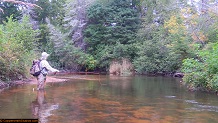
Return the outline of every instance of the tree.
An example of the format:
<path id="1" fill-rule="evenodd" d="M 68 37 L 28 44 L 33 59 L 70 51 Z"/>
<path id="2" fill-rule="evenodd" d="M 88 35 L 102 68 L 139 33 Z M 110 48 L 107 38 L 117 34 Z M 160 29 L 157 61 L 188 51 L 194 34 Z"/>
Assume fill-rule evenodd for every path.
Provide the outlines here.
<path id="1" fill-rule="evenodd" d="M 7 21 L 7 17 L 11 17 L 9 16 L 13 15 L 13 19 L 17 19 L 17 20 L 21 18 L 21 10 L 18 9 L 18 4 L 15 4 L 7 2 L 1 2 L 0 5 L 0 7 L 2 11 L 0 14 L 0 22 L 2 25 L 3 21 Z M 3 12 L 5 13 L 2 13 Z"/>
<path id="2" fill-rule="evenodd" d="M 39 38 L 39 43 L 38 41 L 39 46 L 38 47 L 40 51 L 45 51 L 48 46 L 50 46 L 49 34 L 50 32 L 48 25 L 52 25 L 51 24 L 58 28 L 59 27 L 61 27 L 63 23 L 63 17 L 64 15 L 62 11 L 63 11 L 63 6 L 65 2 L 65 0 L 51 0 L 53 1 L 45 0 L 39 0 L 41 1 L 36 1 L 35 5 L 36 4 L 39 5 L 43 9 L 37 8 L 36 8 L 31 12 L 33 13 L 31 17 L 36 20 L 39 24 L 38 28 L 40 29 L 40 33 L 37 38 Z"/>
<path id="3" fill-rule="evenodd" d="M 38 8 L 34 8 L 34 12 L 35 12 L 37 16 L 34 17 L 36 18 L 33 18 L 41 23 L 45 23 L 44 24 L 46 23 L 46 19 L 49 15 L 51 11 L 51 7 L 50 2 L 49 0 L 38 0 L 40 1 L 36 1 L 36 4 L 40 6 L 41 6 L 42 9 Z"/>
<path id="4" fill-rule="evenodd" d="M 123 57 L 132 59 L 134 56 L 132 52 L 132 51 L 126 49 L 131 49 L 130 46 L 131 45 L 135 42 L 134 40 L 136 37 L 136 33 L 138 29 L 140 23 L 137 9 L 133 8 L 128 0 L 115 0 L 111 2 L 111 3 L 104 6 L 100 4 L 95 4 L 88 9 L 88 11 L 87 15 L 89 20 L 88 21 L 88 25 L 85 31 L 84 30 L 85 38 L 86 43 L 87 41 L 88 47 L 88 52 L 92 54 L 97 60 L 100 66 L 102 66 L 106 67 L 110 61 L 110 60 Z M 117 52 L 118 50 L 122 52 Z M 134 47 L 131 48 L 134 49 Z"/>
<path id="5" fill-rule="evenodd" d="M 87 45 L 86 46 L 86 41 L 85 43 L 83 33 L 85 29 L 86 28 L 88 23 L 86 22 L 88 21 L 87 16 L 87 11 L 88 7 L 92 5 L 92 3 L 96 0 L 79 0 L 75 1 L 73 0 L 69 0 L 71 1 L 67 1 L 64 8 L 65 15 L 64 18 L 64 24 L 63 29 L 64 27 L 65 31 L 73 44 L 74 44 L 74 46 L 83 49 L 81 50 L 85 50 Z"/>
<path id="6" fill-rule="evenodd" d="M 155 1 L 145 0 L 141 0 L 138 5 L 140 9 L 141 13 L 141 19 L 142 23 L 139 30 L 137 34 L 137 43 L 135 44 L 137 49 L 137 55 L 134 59 L 133 61 L 136 71 L 140 73 L 169 73 L 174 72 L 179 69 L 179 67 L 182 63 L 182 62 L 178 60 L 178 54 L 172 50 L 169 46 L 169 40 L 171 43 L 169 36 L 169 34 L 166 28 L 164 28 L 164 24 L 170 17 L 175 10 L 176 12 L 178 7 L 174 5 L 174 1 L 168 0 Z M 176 7 L 172 9 L 171 10 L 172 7 Z"/>
<path id="7" fill-rule="evenodd" d="M 21 79 L 28 76 L 29 72 L 29 68 L 34 57 L 34 50 L 35 46 L 34 42 L 38 41 L 36 37 L 37 31 L 32 29 L 31 25 L 28 23 L 29 21 L 27 17 L 23 18 L 21 23 L 17 22 L 19 21 L 14 21 L 11 15 L 11 17 L 7 19 L 9 20 L 3 24 L 5 25 L 0 25 L 0 63 L 1 67 L 0 72 L 0 79 L 2 80 L 6 80 Z"/>
<path id="8" fill-rule="evenodd" d="M 208 8 L 206 1 L 200 1 L 201 5 L 204 5 L 201 12 L 195 15 L 196 14 L 192 13 L 196 11 L 191 11 L 193 12 L 188 14 L 191 16 L 185 19 L 189 20 L 187 24 L 188 26 L 192 28 L 188 28 L 189 33 L 192 38 L 193 42 L 191 44 L 189 48 L 195 48 L 195 57 L 188 58 L 184 59 L 183 63 L 182 70 L 185 74 L 183 80 L 190 89 L 199 89 L 209 91 L 217 91 L 218 89 L 217 76 L 218 71 L 217 66 L 217 44 L 218 38 L 217 33 L 218 35 L 217 28 L 218 28 L 217 23 L 218 23 L 217 18 L 217 13 L 213 11 L 208 11 L 211 9 L 205 9 L 205 4 Z"/>

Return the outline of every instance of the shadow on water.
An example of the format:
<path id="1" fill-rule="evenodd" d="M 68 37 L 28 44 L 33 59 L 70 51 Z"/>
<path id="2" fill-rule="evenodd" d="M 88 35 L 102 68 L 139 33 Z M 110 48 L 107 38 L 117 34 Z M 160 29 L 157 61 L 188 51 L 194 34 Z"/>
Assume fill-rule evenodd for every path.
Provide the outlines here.
<path id="1" fill-rule="evenodd" d="M 72 123 L 146 123 L 160 122 L 167 123 L 210 123 L 214 123 L 218 122 L 218 101 L 217 96 L 210 94 L 198 92 L 189 92 L 182 86 L 180 84 L 178 79 L 166 77 L 147 77 L 143 76 L 123 77 L 100 75 L 83 75 L 77 76 L 68 75 L 66 76 L 60 76 L 60 78 L 70 78 L 69 81 L 61 83 L 48 83 L 46 87 L 45 91 L 33 91 L 34 85 L 26 85 L 12 88 L 4 92 L 0 93 L 0 118 L 38 118 L 43 123 L 60 123 L 58 122 Z"/>

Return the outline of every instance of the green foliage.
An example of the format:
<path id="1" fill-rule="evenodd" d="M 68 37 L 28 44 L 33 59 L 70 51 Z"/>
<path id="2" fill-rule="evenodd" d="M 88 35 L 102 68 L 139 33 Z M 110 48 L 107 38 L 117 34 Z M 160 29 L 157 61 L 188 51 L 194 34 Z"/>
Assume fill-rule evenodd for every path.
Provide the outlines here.
<path id="1" fill-rule="evenodd" d="M 45 44 L 44 49 L 45 47 L 45 50 L 51 54 L 51 55 L 48 60 L 50 60 L 53 66 L 54 66 L 67 70 L 75 71 L 79 71 L 82 69 L 87 71 L 90 70 L 94 70 L 96 65 L 96 62 L 94 58 L 90 55 L 86 53 L 79 48 L 75 47 L 69 38 L 65 35 L 57 28 L 53 25 L 52 24 L 48 24 L 47 28 L 49 29 L 49 35 L 48 33 L 49 38 Z"/>
<path id="2" fill-rule="evenodd" d="M 113 47 L 112 46 L 102 45 L 98 45 L 97 47 L 96 45 L 96 50 L 93 52 L 92 53 L 94 57 L 97 61 L 95 62 L 97 62 L 97 66 L 100 68 L 107 68 L 107 67 L 109 64 L 111 59 L 113 59 L 112 51 Z"/>
<path id="3" fill-rule="evenodd" d="M 186 58 L 196 57 L 195 56 L 195 51 L 191 48 L 189 47 L 189 43 L 190 45 L 192 40 L 191 37 L 188 35 L 184 35 L 184 33 L 180 33 L 180 30 L 179 32 L 175 34 L 171 34 L 167 37 L 168 41 L 172 43 L 169 43 L 169 47 L 168 47 L 171 51 L 172 52 L 176 54 L 177 54 L 178 58 L 177 57 L 178 63 L 179 61 L 181 66 L 183 60 Z M 181 30 L 183 29 L 179 29 Z"/>
<path id="4" fill-rule="evenodd" d="M 154 0 L 155 1 L 145 0 L 141 0 L 138 4 L 141 9 L 140 8 L 142 19 L 142 25 L 140 29 L 137 34 L 138 35 L 137 40 L 138 40 L 136 45 L 137 49 L 137 55 L 134 60 L 134 65 L 137 72 L 142 73 L 151 73 L 164 72 L 169 73 L 177 71 L 180 67 L 182 63 L 182 56 L 186 57 L 188 53 L 186 53 L 188 44 L 186 42 L 179 40 L 183 38 L 181 34 L 170 34 L 167 28 L 164 28 L 164 23 L 166 23 L 170 18 L 173 12 L 177 11 L 177 8 L 170 10 L 170 6 L 172 6 L 174 2 L 173 0 L 162 0 L 158 1 Z M 183 55 L 183 49 L 186 54 Z M 184 30 L 181 28 L 179 28 L 179 30 Z M 174 28 L 176 27 L 171 27 Z"/>
<path id="5" fill-rule="evenodd" d="M 164 21 L 170 17 L 172 13 L 180 9 L 179 8 L 178 6 L 174 6 L 177 4 L 178 5 L 175 0 L 139 0 L 141 2 L 136 2 L 137 4 L 140 8 L 140 12 L 142 16 L 143 21 L 149 26 L 154 23 L 164 24 Z"/>
<path id="6" fill-rule="evenodd" d="M 9 19 L 8 17 L 8 22 L 4 23 L 4 25 L 0 25 L 0 67 L 1 65 L 0 74 L 0 79 L 2 80 L 19 79 L 28 75 L 30 65 L 32 60 L 34 56 L 33 51 L 34 47 L 34 43 L 37 39 L 35 38 L 37 32 L 33 30 L 32 30 L 31 26 L 28 22 L 28 18 L 24 17 L 21 23 L 12 20 L 11 16 Z"/>
<path id="7" fill-rule="evenodd" d="M 41 7 L 42 8 L 34 8 L 34 10 L 37 16 L 34 17 L 36 18 L 33 18 L 40 22 L 43 23 L 47 22 L 46 21 L 46 19 L 45 21 L 46 17 L 48 17 L 50 13 L 51 9 L 49 0 L 40 0 L 36 2 L 37 5 Z"/>
<path id="8" fill-rule="evenodd" d="M 65 42 L 63 47 L 59 48 L 55 48 L 53 54 L 57 54 L 52 56 L 51 57 L 51 58 L 53 62 L 56 61 L 56 63 L 59 63 L 59 66 L 63 67 L 65 69 L 74 71 L 78 71 L 82 69 L 85 69 L 86 71 L 90 70 L 94 70 L 96 66 L 96 61 L 93 56 L 90 55 L 85 53 L 80 49 L 73 46 L 72 44 L 66 42 L 69 42 L 67 41 L 63 41 Z"/>
<path id="9" fill-rule="evenodd" d="M 100 4 L 95 4 L 88 9 L 87 12 L 88 18 L 89 20 L 88 25 L 84 32 L 85 40 L 87 42 L 88 46 L 88 50 L 97 60 L 98 65 L 102 67 L 106 67 L 110 61 L 111 59 L 125 57 L 125 58 L 129 58 L 129 57 L 133 58 L 135 53 L 133 48 L 130 46 L 135 42 L 136 34 L 139 24 L 139 18 L 137 10 L 132 7 L 131 6 L 129 1 L 127 0 L 113 0 L 115 1 L 111 1 L 111 3 L 104 6 Z"/>
<path id="10" fill-rule="evenodd" d="M 96 61 L 93 56 L 86 54 L 85 55 L 85 59 L 79 59 L 78 63 L 79 62 L 85 61 L 84 65 L 85 63 L 85 67 L 86 71 L 90 70 L 94 70 L 96 66 Z M 84 56 L 84 55 L 83 54 L 83 56 Z"/>
<path id="11" fill-rule="evenodd" d="M 102 24 L 106 21 L 106 17 L 105 14 L 107 14 L 107 10 L 100 4 L 95 4 L 92 6 L 90 6 L 89 10 L 88 8 L 88 13 L 89 23 L 92 24 Z"/>
<path id="12" fill-rule="evenodd" d="M 65 15 L 64 12 L 63 8 L 66 0 L 52 0 L 51 3 L 51 9 L 49 18 L 50 18 L 52 24 L 60 26 L 63 25 L 63 19 Z"/>
<path id="13" fill-rule="evenodd" d="M 208 26 L 208 31 L 207 29 L 208 37 L 208 41 L 210 42 L 214 42 L 218 41 L 218 16 L 214 16 L 216 17 L 213 17 L 213 21 L 211 22 L 212 24 Z"/>
<path id="14" fill-rule="evenodd" d="M 166 45 L 166 35 L 162 35 L 165 30 L 164 31 L 162 27 L 158 27 L 155 29 L 154 27 L 153 30 L 149 35 L 149 37 L 143 37 L 145 38 L 140 40 L 143 40 L 139 42 L 137 46 L 139 52 L 137 52 L 137 56 L 138 55 L 134 60 L 134 65 L 136 69 L 137 72 L 142 73 L 146 72 L 147 73 L 167 72 L 172 72 L 176 71 L 179 67 L 177 56 L 174 52 L 171 52 L 169 48 Z"/>
<path id="15" fill-rule="evenodd" d="M 85 68 L 87 70 L 93 70 L 95 67 L 95 61 L 93 57 L 83 52 L 78 48 L 75 47 L 71 45 L 65 45 L 65 46 L 64 50 L 59 54 L 62 54 L 60 60 L 65 66 L 63 67 L 73 70 L 82 70 L 80 69 Z"/>
<path id="16" fill-rule="evenodd" d="M 18 20 L 21 16 L 21 12 L 18 8 L 18 5 L 16 4 L 11 3 L 7 2 L 0 2 L 0 7 L 3 11 L 4 12 L 0 12 L 0 24 L 3 24 L 4 21 L 7 21 L 7 17 L 11 17 L 9 16 L 13 15 L 13 20 L 17 20 L 16 19 Z"/>
<path id="17" fill-rule="evenodd" d="M 182 69 L 184 73 L 185 71 L 185 76 L 183 79 L 187 84 L 191 85 L 196 88 L 200 87 L 208 90 L 212 90 L 217 91 L 218 89 L 218 83 L 217 79 L 218 71 L 218 62 L 217 64 L 218 56 L 217 57 L 218 49 L 218 43 L 215 43 L 212 49 L 208 50 L 203 50 L 198 53 L 199 57 L 198 59 L 185 59 L 183 63 L 183 67 Z"/>
<path id="18" fill-rule="evenodd" d="M 41 51 L 46 51 L 48 48 L 49 45 L 50 47 L 49 42 L 49 35 L 50 37 L 49 33 L 50 33 L 48 26 L 47 28 L 47 24 L 40 24 L 39 28 L 40 32 L 39 30 L 39 35 L 36 37 L 39 39 L 38 42 L 38 50 Z"/>
<path id="19" fill-rule="evenodd" d="M 35 11 L 36 16 L 33 17 L 33 18 L 41 23 L 46 23 L 46 18 L 49 18 L 50 19 L 52 24 L 57 25 L 62 25 L 63 23 L 63 19 L 64 15 L 63 6 L 64 5 L 66 0 L 51 0 L 53 1 L 47 0 L 40 0 L 36 1 L 36 4 L 42 8 L 34 8 L 34 13 Z"/>
<path id="20" fill-rule="evenodd" d="M 189 31 L 191 31 L 191 35 L 193 40 L 192 44 L 189 40 L 190 44 L 184 49 L 190 49 L 186 51 L 192 52 L 190 57 L 184 60 L 183 61 L 182 71 L 185 73 L 183 80 L 190 88 L 194 88 L 201 89 L 209 91 L 217 91 L 218 89 L 218 83 L 217 79 L 218 71 L 218 66 L 217 62 L 218 58 L 217 55 L 218 51 L 218 47 L 217 43 L 218 39 L 218 35 L 217 28 L 218 30 L 217 21 L 217 16 L 213 16 L 213 14 L 203 14 L 199 16 L 195 14 L 192 13 L 192 18 L 186 19 L 186 23 L 188 21 L 191 26 L 190 25 Z M 187 42 L 187 38 L 182 37 L 184 38 L 181 39 Z M 191 49 L 195 49 L 193 50 L 189 50 Z M 195 54 L 197 55 L 192 55 Z"/>

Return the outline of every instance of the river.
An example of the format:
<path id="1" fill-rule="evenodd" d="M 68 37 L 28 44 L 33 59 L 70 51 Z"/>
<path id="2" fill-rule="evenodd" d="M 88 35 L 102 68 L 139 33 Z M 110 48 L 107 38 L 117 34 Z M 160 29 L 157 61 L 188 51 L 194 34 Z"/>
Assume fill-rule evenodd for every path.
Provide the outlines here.
<path id="1" fill-rule="evenodd" d="M 218 99 L 216 95 L 202 92 L 190 92 L 182 85 L 180 83 L 178 78 L 164 77 L 150 77 L 144 76 L 124 77 L 101 75 L 68 75 L 66 76 L 59 76 L 59 78 L 73 78 L 69 80 L 61 83 L 47 83 L 46 87 L 44 91 L 35 91 L 36 85 L 27 84 L 14 87 L 5 90 L 0 93 L 0 119 L 34 119 L 38 118 L 41 123 L 121 123 L 218 123 Z M 77 79 L 79 78 L 85 78 L 83 79 Z"/>

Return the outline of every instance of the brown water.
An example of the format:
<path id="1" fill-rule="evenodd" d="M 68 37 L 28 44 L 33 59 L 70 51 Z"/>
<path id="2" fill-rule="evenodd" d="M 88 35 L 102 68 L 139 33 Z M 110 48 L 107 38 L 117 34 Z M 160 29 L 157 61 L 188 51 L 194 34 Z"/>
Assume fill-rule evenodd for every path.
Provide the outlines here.
<path id="1" fill-rule="evenodd" d="M 32 91 L 37 85 L 25 85 L 11 88 L 0 93 L 0 118 L 8 119 L 15 118 L 21 119 L 28 118 L 39 118 L 41 123 L 121 123 L 218 123 L 218 98 L 216 95 L 198 92 L 190 92 L 180 85 L 179 80 L 174 78 L 137 76 L 133 77 L 124 77 L 89 75 L 68 75 L 67 78 L 88 78 L 88 80 L 71 80 L 67 82 L 59 83 L 51 83 L 47 84 L 45 91 Z"/>

